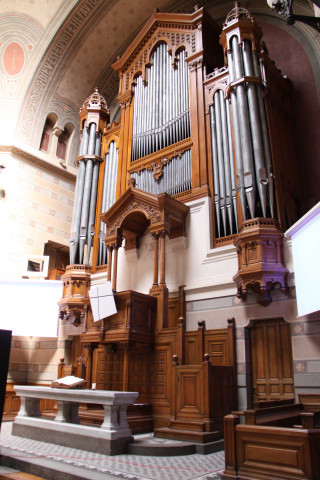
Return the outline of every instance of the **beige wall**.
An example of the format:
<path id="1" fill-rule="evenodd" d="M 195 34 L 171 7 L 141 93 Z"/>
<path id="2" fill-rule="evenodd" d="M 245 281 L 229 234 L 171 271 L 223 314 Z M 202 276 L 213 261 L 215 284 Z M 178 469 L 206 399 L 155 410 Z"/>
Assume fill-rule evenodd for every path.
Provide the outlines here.
<path id="1" fill-rule="evenodd" d="M 2 221 L 1 249 L 2 257 L 0 264 L 0 276 L 4 279 L 21 279 L 25 255 L 43 255 L 45 243 L 50 240 L 63 245 L 68 245 L 73 202 L 75 178 L 72 174 L 67 175 L 60 174 L 59 170 L 53 171 L 44 168 L 46 164 L 38 165 L 7 152 L 0 155 L 0 160 L 6 167 L 3 171 L 0 178 L 0 187 L 5 190 L 5 198 L 0 199 L 0 209 Z"/>
<path id="2" fill-rule="evenodd" d="M 60 359 L 64 357 L 65 351 L 65 342 L 55 338 L 37 337 L 28 337 L 12 336 L 11 350 L 9 364 L 8 381 L 17 384 L 32 384 L 39 383 L 48 385 L 57 378 L 58 370 L 58 366 Z"/>

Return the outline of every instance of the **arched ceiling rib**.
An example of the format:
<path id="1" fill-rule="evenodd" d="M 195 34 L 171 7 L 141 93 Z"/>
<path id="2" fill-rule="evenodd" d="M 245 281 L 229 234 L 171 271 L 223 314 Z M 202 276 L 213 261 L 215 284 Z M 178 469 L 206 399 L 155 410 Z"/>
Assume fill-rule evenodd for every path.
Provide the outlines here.
<path id="1" fill-rule="evenodd" d="M 93 90 L 96 85 L 109 102 L 115 97 L 117 90 L 117 75 L 113 72 L 111 65 L 115 60 L 117 55 L 123 52 L 143 25 L 151 15 L 156 7 L 163 11 L 192 11 L 196 2 L 192 0 L 188 2 L 160 0 L 139 0 L 133 4 L 130 0 L 79 0 L 61 26 L 46 52 L 30 85 L 22 106 L 18 134 L 26 139 L 34 137 L 36 133 L 36 124 L 35 120 L 37 116 L 44 117 L 46 110 L 53 98 L 62 98 L 68 101 L 77 110 L 84 100 Z M 197 3 L 206 7 L 215 20 L 222 22 L 228 12 L 234 5 L 234 1 L 216 0 L 206 0 Z M 241 2 L 245 7 L 257 12 L 273 14 L 268 8 L 265 0 L 257 0 L 253 2 L 249 1 Z"/>

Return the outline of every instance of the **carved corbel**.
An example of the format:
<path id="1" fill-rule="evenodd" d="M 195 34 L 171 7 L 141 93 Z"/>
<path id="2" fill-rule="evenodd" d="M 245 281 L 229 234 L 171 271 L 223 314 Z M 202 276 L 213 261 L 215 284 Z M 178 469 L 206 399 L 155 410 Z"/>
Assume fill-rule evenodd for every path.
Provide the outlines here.
<path id="1" fill-rule="evenodd" d="M 75 326 L 79 326 L 81 323 L 81 318 L 85 318 L 85 314 L 84 310 L 77 308 L 73 308 L 67 309 L 65 308 L 60 310 L 59 315 L 59 319 L 64 320 L 68 323 L 70 323 Z"/>

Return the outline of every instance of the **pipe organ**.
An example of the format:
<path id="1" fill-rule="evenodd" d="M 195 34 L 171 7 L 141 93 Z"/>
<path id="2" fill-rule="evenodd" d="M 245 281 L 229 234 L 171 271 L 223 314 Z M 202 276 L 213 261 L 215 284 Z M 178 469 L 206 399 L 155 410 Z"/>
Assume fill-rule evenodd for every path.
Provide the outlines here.
<path id="1" fill-rule="evenodd" d="M 297 178 L 291 125 L 290 84 L 269 58 L 261 42 L 262 32 L 250 14 L 236 2 L 221 30 L 202 8 L 188 14 L 155 13 L 142 29 L 137 37 L 113 66 L 119 75 L 120 121 L 111 124 L 106 102 L 97 90 L 86 101 L 80 111 L 82 133 L 71 236 L 71 265 L 64 278 L 64 296 L 60 303 L 86 315 L 85 328 L 80 338 L 81 358 L 85 358 L 87 384 L 96 383 L 106 388 L 113 388 L 101 372 L 120 364 L 122 389 L 144 390 L 138 400 L 152 405 L 152 420 L 157 427 L 167 426 L 177 439 L 179 428 L 194 432 L 187 438 L 208 438 L 214 424 L 214 412 L 194 410 L 199 417 L 196 426 L 185 414 L 174 371 L 183 377 L 187 364 L 198 363 L 192 371 L 200 390 L 212 395 L 213 390 L 209 386 L 219 373 L 194 352 L 185 353 L 192 345 L 185 343 L 184 319 L 184 297 L 180 290 L 178 299 L 170 299 L 165 276 L 166 240 L 186 235 L 186 217 L 193 202 L 206 196 L 212 203 L 213 242 L 214 248 L 235 243 L 240 268 L 234 277 L 239 296 L 244 298 L 249 286 L 263 294 L 265 303 L 270 300 L 266 294 L 277 282 L 285 292 L 287 271 L 283 262 L 281 231 L 297 218 L 299 194 Z M 153 243 L 153 281 L 148 294 L 116 291 L 118 248 L 139 249 L 139 238 L 148 232 Z M 87 290 L 91 273 L 104 272 L 111 282 L 120 315 L 93 322 Z M 221 366 L 228 368 L 229 387 L 234 390 L 234 372 L 227 360 Z M 194 252 L 184 249 L 181 263 Z M 204 333 L 204 327 L 199 325 L 198 340 Z M 198 396 L 191 390 L 190 401 Z M 167 396 L 165 385 L 171 385 Z M 163 378 L 164 384 L 158 385 L 159 378 Z M 203 432 L 197 436 L 200 424 Z M 208 388 L 204 388 L 205 374 Z M 169 307 L 175 301 L 175 310 Z M 234 394 L 232 404 L 235 410 Z"/>
<path id="2" fill-rule="evenodd" d="M 285 229 L 297 214 L 292 210 L 297 199 L 283 197 L 291 190 L 286 186 L 291 182 L 284 167 L 291 154 L 279 140 L 274 124 L 285 123 L 289 115 L 289 85 L 269 59 L 261 44 L 262 32 L 248 12 L 237 4 L 226 19 L 219 41 L 219 29 L 202 8 L 191 14 L 179 14 L 173 22 L 169 14 L 156 13 L 143 30 L 145 37 L 138 38 L 113 66 L 119 74 L 119 100 L 121 107 L 121 117 L 119 123 L 110 125 L 106 102 L 96 90 L 94 102 L 89 96 L 81 110 L 82 136 L 78 160 L 79 168 L 75 198 L 71 237 L 71 263 L 92 264 L 94 270 L 107 264 L 107 249 L 105 243 L 106 225 L 99 219 L 127 189 L 129 184 L 154 196 L 165 193 L 185 202 L 204 196 L 211 195 L 214 215 L 214 241 L 216 245 L 232 242 L 245 221 L 258 217 L 275 219 Z M 274 85 L 282 88 L 283 98 L 274 98 Z M 95 123 L 88 119 L 94 110 Z M 288 132 L 287 143 L 292 143 L 292 135 Z M 275 108 L 278 116 L 275 123 Z"/>
<path id="3" fill-rule="evenodd" d="M 147 80 L 143 80 L 141 75 L 136 78 L 136 84 L 134 88 L 133 120 L 132 135 L 132 146 L 131 161 L 141 158 L 190 136 L 189 87 L 188 76 L 188 68 L 185 58 L 185 50 L 180 51 L 174 60 L 168 52 L 168 47 L 167 43 L 161 43 L 155 50 L 151 58 L 152 64 L 146 71 Z"/>

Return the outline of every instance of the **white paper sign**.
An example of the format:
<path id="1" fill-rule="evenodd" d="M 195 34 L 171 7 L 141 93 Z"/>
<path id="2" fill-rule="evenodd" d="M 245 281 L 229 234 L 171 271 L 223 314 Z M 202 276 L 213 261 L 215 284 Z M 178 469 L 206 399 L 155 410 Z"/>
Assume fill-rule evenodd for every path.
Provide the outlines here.
<path id="1" fill-rule="evenodd" d="M 118 312 L 117 310 L 112 289 L 111 282 L 105 282 L 105 283 L 91 287 L 89 294 L 94 321 L 98 321 L 99 320 L 110 316 Z"/>

